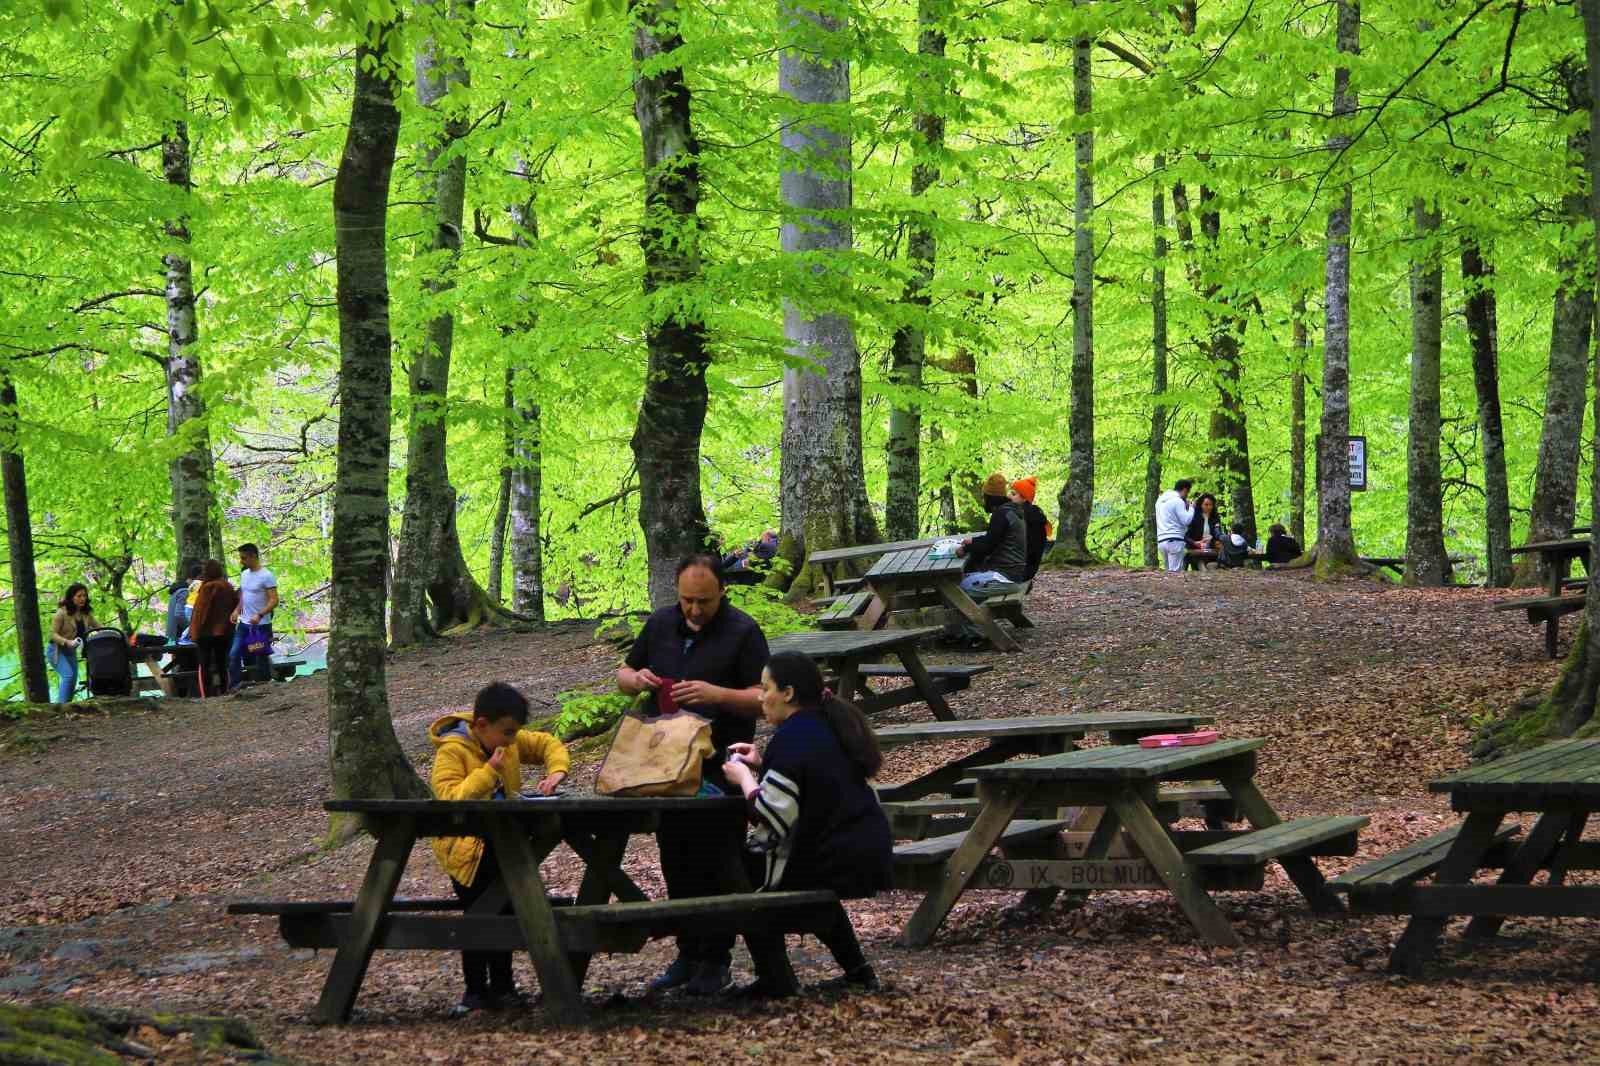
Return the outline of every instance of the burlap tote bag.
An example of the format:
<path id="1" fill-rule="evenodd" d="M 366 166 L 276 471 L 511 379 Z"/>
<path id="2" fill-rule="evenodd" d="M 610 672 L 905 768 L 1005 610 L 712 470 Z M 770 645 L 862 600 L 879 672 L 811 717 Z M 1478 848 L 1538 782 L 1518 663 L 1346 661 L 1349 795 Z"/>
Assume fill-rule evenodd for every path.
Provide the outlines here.
<path id="1" fill-rule="evenodd" d="M 594 791 L 602 795 L 626 797 L 694 796 L 701 787 L 703 761 L 713 753 L 710 722 L 698 715 L 681 711 L 646 719 L 632 712 L 624 715 L 598 775 Z"/>

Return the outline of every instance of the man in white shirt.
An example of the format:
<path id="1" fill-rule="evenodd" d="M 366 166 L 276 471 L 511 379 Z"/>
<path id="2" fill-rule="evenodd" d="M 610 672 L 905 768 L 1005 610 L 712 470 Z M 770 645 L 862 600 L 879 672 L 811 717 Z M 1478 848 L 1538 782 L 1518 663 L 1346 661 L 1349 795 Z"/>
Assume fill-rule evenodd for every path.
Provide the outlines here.
<path id="1" fill-rule="evenodd" d="M 1194 507 L 1187 502 L 1193 481 L 1181 479 L 1175 482 L 1173 489 L 1163 493 L 1156 502 L 1154 512 L 1157 545 L 1168 572 L 1182 572 L 1186 547 L 1187 527 L 1194 517 Z"/>
<path id="2" fill-rule="evenodd" d="M 240 600 L 232 615 L 235 628 L 228 659 L 230 689 L 238 687 L 243 679 L 247 659 L 253 668 L 263 659 L 270 663 L 271 628 L 273 612 L 280 601 L 274 575 L 261 564 L 258 546 L 247 542 L 238 548 L 241 571 L 239 588 Z M 263 628 L 267 642 L 265 652 L 251 653 L 245 651 L 245 626 L 243 622 Z"/>

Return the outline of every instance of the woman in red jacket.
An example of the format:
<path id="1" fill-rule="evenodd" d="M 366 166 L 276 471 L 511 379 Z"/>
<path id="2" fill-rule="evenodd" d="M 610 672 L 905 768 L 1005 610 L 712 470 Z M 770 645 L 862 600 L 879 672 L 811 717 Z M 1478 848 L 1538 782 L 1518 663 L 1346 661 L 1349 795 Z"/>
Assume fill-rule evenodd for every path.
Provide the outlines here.
<path id="1" fill-rule="evenodd" d="M 199 668 L 203 695 L 219 695 L 226 692 L 228 680 L 227 657 L 233 636 L 234 625 L 231 616 L 239 601 L 238 593 L 227 579 L 219 560 L 207 559 L 202 567 L 200 587 L 190 622 L 190 638 L 199 648 Z"/>

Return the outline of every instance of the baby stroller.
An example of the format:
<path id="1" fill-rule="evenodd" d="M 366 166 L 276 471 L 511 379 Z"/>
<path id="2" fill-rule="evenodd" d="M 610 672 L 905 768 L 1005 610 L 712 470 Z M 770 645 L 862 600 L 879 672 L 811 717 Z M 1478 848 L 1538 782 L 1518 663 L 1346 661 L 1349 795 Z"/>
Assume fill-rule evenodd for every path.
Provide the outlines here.
<path id="1" fill-rule="evenodd" d="M 128 696 L 132 689 L 132 671 L 124 634 L 118 629 L 106 627 L 89 631 L 84 638 L 83 649 L 86 686 L 92 696 Z"/>

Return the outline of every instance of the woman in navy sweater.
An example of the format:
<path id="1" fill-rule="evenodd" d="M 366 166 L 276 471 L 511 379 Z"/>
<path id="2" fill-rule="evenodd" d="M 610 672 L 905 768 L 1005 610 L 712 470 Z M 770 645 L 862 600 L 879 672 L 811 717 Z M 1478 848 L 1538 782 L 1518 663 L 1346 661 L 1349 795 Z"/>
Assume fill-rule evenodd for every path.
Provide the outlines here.
<path id="1" fill-rule="evenodd" d="M 868 781 L 879 769 L 883 758 L 869 724 L 859 709 L 825 691 L 819 668 L 802 653 L 782 652 L 772 656 L 762 675 L 762 711 L 777 728 L 762 757 L 751 744 L 730 744 L 725 773 L 729 782 L 743 790 L 754 829 L 745 858 L 753 879 L 765 890 L 832 890 L 842 898 L 866 898 L 892 885 L 892 839 L 888 822 Z M 847 915 L 840 909 L 837 925 L 819 937 L 843 970 L 843 976 L 823 983 L 823 989 L 878 988 L 878 978 L 863 954 Z M 785 994 L 758 981 L 741 992 L 754 996 Z"/>

